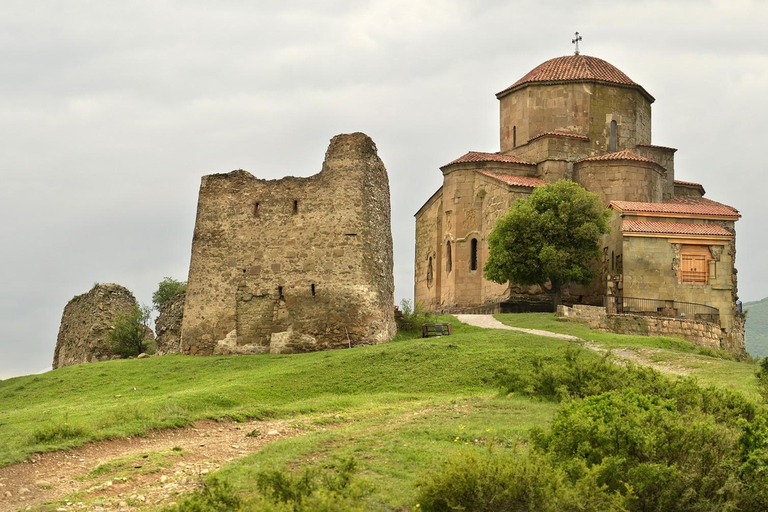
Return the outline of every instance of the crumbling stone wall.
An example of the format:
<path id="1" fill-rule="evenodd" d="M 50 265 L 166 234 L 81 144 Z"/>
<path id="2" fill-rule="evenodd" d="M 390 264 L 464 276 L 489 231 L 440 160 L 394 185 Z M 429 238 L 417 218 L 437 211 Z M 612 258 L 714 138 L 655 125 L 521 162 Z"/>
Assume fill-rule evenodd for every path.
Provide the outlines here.
<path id="1" fill-rule="evenodd" d="M 395 335 L 393 264 L 388 177 L 372 140 L 363 133 L 338 135 L 331 140 L 321 172 L 308 178 L 287 177 L 279 180 L 261 180 L 242 170 L 202 177 L 182 327 L 182 351 L 189 354 L 238 353 L 289 353 L 377 343 L 391 339 Z"/>
<path id="2" fill-rule="evenodd" d="M 52 365 L 54 369 L 65 366 L 114 359 L 107 341 L 107 336 L 119 314 L 128 312 L 138 303 L 130 291 L 118 284 L 97 284 L 89 292 L 74 297 L 64 308 Z"/>
<path id="3" fill-rule="evenodd" d="M 181 293 L 168 300 L 160 307 L 158 316 L 155 321 L 156 339 L 156 355 L 162 355 L 181 352 L 181 330 L 186 293 Z"/>

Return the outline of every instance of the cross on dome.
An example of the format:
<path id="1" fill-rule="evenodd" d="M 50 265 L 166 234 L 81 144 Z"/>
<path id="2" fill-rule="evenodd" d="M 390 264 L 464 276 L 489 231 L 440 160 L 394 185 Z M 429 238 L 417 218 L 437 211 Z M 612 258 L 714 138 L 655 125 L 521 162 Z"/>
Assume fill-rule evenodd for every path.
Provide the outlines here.
<path id="1" fill-rule="evenodd" d="M 575 55 L 579 55 L 580 51 L 579 50 L 579 43 L 582 39 L 581 35 L 580 37 L 578 30 L 575 34 L 576 38 L 572 39 L 572 44 L 575 44 Z"/>

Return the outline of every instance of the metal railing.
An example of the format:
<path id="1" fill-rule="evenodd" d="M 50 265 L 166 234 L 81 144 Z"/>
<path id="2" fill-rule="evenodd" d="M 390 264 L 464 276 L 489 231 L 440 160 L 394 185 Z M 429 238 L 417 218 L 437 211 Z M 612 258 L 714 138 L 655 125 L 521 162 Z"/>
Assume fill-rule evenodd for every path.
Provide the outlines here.
<path id="1" fill-rule="evenodd" d="M 702 304 L 683 302 L 672 300 L 638 298 L 618 296 L 604 296 L 604 305 L 608 314 L 626 314 L 695 320 L 719 324 L 719 309 Z"/>

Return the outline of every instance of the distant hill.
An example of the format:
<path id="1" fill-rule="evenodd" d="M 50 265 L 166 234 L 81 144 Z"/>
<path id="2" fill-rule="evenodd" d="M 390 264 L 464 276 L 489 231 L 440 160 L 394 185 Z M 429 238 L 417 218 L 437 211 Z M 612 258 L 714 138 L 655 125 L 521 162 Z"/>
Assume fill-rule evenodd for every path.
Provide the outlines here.
<path id="1" fill-rule="evenodd" d="M 768 296 L 758 301 L 747 302 L 743 304 L 744 311 L 748 311 L 746 323 L 745 343 L 748 353 L 753 356 L 765 357 L 768 353 Z"/>

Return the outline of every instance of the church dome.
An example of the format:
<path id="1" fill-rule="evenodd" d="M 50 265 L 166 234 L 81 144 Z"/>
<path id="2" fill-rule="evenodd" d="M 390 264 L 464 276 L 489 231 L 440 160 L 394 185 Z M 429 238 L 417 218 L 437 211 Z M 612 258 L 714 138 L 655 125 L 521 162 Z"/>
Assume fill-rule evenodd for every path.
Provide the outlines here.
<path id="1" fill-rule="evenodd" d="M 594 82 L 637 89 L 642 94 L 652 103 L 655 99 L 641 86 L 633 81 L 620 70 L 611 64 L 599 58 L 579 54 L 555 58 L 542 63 L 513 84 L 496 95 L 499 99 L 508 94 L 531 84 L 548 84 L 562 82 Z"/>

